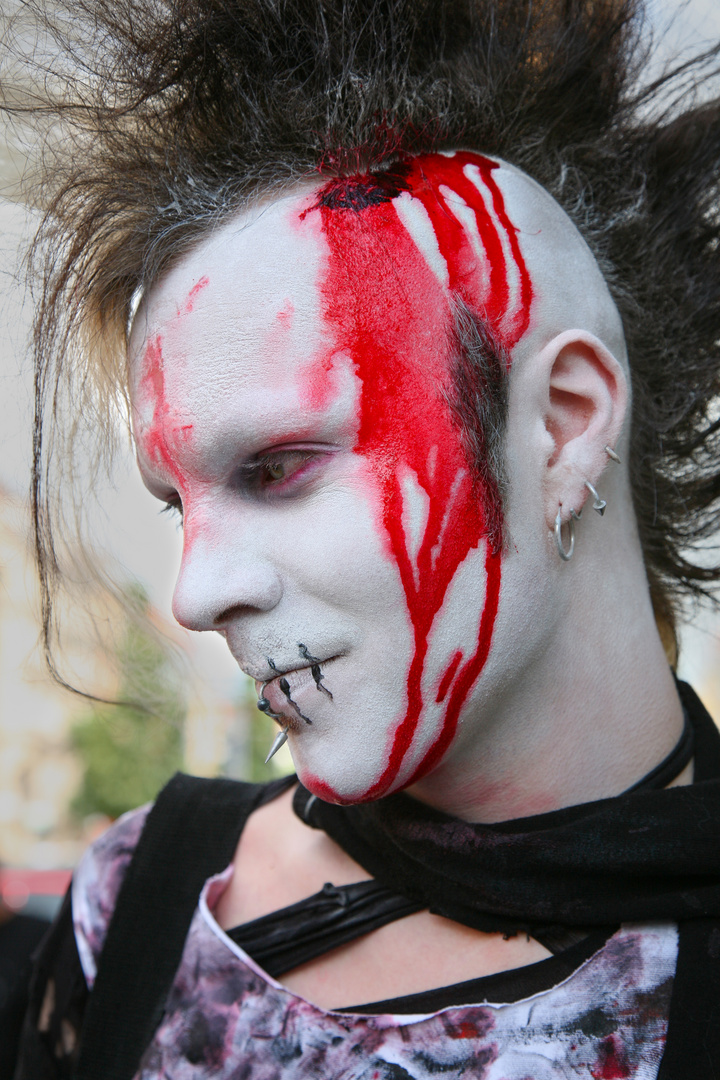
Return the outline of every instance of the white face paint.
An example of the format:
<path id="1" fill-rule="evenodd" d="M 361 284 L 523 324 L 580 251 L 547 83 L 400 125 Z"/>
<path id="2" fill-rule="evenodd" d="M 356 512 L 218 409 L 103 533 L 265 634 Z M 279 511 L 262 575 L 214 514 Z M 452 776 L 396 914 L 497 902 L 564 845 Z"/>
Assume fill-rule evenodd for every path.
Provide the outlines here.
<path id="1" fill-rule="evenodd" d="M 136 319 L 131 341 L 131 387 L 139 464 L 148 488 L 161 499 L 183 508 L 185 546 L 173 604 L 177 619 L 189 629 L 221 631 L 240 666 L 257 680 L 288 733 L 301 781 L 322 797 L 343 802 L 377 797 L 431 772 L 453 744 L 459 721 L 477 708 L 480 677 L 490 651 L 500 596 L 501 557 L 489 540 L 491 494 L 473 483 L 444 393 L 448 386 L 448 287 L 477 303 L 510 349 L 538 327 L 530 322 L 531 279 L 502 200 L 502 181 L 521 174 L 476 157 L 464 168 L 459 155 L 415 162 L 407 185 L 422 192 L 408 210 L 409 191 L 372 201 L 360 212 L 346 207 L 342 182 L 319 200 L 317 190 L 289 197 L 229 223 L 205 240 L 154 287 Z M 452 227 L 434 205 L 438 193 L 456 204 Z M 479 268 L 478 246 L 484 244 L 486 257 Z M 475 190 L 477 215 L 467 206 Z"/>

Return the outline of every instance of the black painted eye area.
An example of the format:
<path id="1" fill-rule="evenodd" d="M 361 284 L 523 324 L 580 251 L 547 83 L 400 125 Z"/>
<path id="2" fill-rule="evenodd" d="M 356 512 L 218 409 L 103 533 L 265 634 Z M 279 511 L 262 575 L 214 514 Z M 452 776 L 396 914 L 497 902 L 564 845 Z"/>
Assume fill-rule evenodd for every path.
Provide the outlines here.
<path id="1" fill-rule="evenodd" d="M 241 466 L 239 473 L 240 484 L 247 490 L 259 493 L 276 491 L 280 493 L 293 490 L 319 456 L 316 452 L 303 449 L 288 449 L 266 454 Z"/>

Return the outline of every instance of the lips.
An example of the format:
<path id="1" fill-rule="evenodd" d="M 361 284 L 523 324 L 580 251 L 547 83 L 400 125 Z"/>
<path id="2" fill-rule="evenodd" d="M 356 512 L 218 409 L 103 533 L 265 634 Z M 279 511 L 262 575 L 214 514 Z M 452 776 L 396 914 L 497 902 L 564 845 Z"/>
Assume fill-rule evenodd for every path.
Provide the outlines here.
<path id="1" fill-rule="evenodd" d="M 312 721 L 313 706 L 328 698 L 317 688 L 310 664 L 302 667 L 282 672 L 266 683 L 256 679 L 255 684 L 258 695 L 263 695 L 269 702 L 273 712 L 287 720 L 291 726 L 302 723 L 306 720 Z M 325 669 L 333 660 L 327 660 L 321 666 L 324 678 Z M 297 702 L 297 708 L 289 701 L 287 693 L 288 689 L 293 702 Z M 318 698 L 316 703 L 312 698 Z"/>

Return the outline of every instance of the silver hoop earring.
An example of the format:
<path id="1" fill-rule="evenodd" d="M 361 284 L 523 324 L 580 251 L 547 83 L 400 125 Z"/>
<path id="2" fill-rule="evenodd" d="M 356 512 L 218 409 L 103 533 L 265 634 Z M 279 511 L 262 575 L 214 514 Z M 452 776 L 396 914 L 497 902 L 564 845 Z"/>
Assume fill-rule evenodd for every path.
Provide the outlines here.
<path id="1" fill-rule="evenodd" d="M 584 481 L 585 485 L 588 490 L 595 501 L 594 502 L 593 508 L 601 517 L 604 513 L 607 505 L 606 501 L 601 499 L 595 487 L 587 480 Z"/>
<path id="2" fill-rule="evenodd" d="M 575 538 L 574 522 L 572 516 L 568 521 L 569 537 L 570 537 L 568 550 L 564 548 L 562 536 L 562 526 L 561 507 L 559 507 L 555 521 L 554 533 L 558 552 L 562 560 L 566 562 L 572 558 L 574 552 Z M 578 515 L 574 515 L 577 520 Z"/>

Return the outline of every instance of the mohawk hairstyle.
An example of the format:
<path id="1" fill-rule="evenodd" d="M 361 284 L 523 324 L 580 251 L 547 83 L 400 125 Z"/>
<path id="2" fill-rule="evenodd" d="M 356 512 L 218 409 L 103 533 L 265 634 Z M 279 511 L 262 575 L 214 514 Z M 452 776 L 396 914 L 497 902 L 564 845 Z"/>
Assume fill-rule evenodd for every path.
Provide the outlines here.
<path id="1" fill-rule="evenodd" d="M 720 525 L 720 419 L 714 399 L 720 390 L 720 289 L 719 236 L 720 102 L 709 99 L 717 48 L 640 87 L 650 50 L 642 0 L 76 0 L 30 0 L 25 9 L 54 44 L 33 54 L 35 98 L 24 105 L 36 122 L 57 121 L 60 137 L 51 137 L 39 194 L 45 214 L 34 255 L 43 285 L 35 331 L 36 405 L 33 490 L 38 564 L 43 584 L 45 639 L 51 640 L 51 600 L 59 566 L 53 548 L 51 466 L 59 419 L 69 409 L 68 431 L 83 409 L 103 429 L 100 402 L 124 396 L 124 342 L 134 296 L 217 222 L 254 199 L 308 176 L 337 180 L 328 190 L 337 201 L 354 197 L 342 178 L 363 176 L 364 197 L 402 178 L 395 168 L 405 155 L 464 147 L 499 156 L 535 177 L 567 211 L 597 256 L 625 322 L 633 380 L 631 471 L 636 511 L 656 615 L 671 628 L 682 595 L 709 595 L 720 572 L 692 554 Z M 45 71 L 37 57 L 55 55 Z"/>

